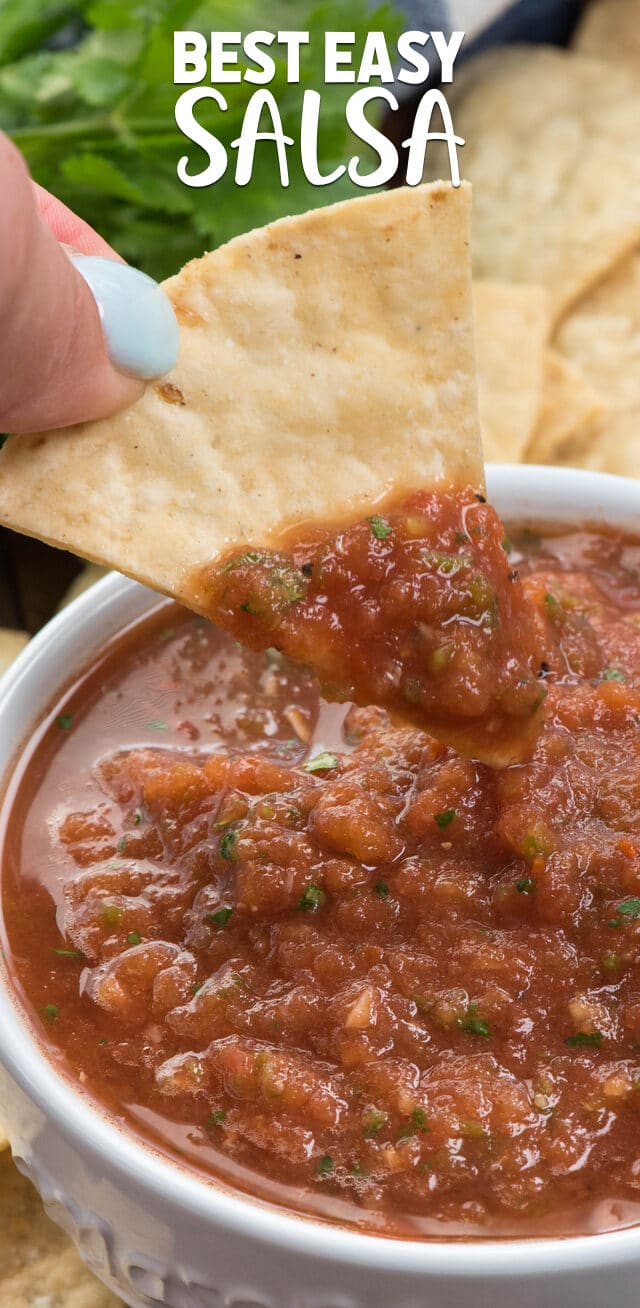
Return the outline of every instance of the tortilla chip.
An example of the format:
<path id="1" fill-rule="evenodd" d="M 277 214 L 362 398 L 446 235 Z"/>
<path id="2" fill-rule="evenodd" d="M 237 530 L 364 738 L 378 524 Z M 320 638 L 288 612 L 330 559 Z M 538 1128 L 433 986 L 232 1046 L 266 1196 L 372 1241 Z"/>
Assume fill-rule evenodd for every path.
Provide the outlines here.
<path id="1" fill-rule="evenodd" d="M 102 1286 L 84 1266 L 66 1236 L 46 1215 L 36 1190 L 15 1168 L 7 1150 L 0 1157 L 0 1308 L 45 1308 L 88 1308 L 116 1308 L 120 1301 Z"/>
<path id="2" fill-rule="evenodd" d="M 84 1268 L 73 1248 L 69 1247 L 63 1253 L 51 1255 L 21 1271 L 0 1284 L 0 1308 L 123 1308 L 122 1301 L 117 1298 Z"/>
<path id="3" fill-rule="evenodd" d="M 548 318 L 545 293 L 541 287 L 476 281 L 473 287 L 479 413 L 484 456 L 487 462 L 519 462 L 522 457 L 536 423 L 541 398 L 546 337 L 548 332 Z"/>
<path id="4" fill-rule="evenodd" d="M 634 73 L 640 84 L 640 0 L 598 0 L 589 5 L 574 37 L 573 46 L 581 52 L 614 62 L 616 67 Z"/>
<path id="5" fill-rule="evenodd" d="M 29 641 L 29 637 L 28 633 L 8 628 L 0 628 L 0 675 L 5 672 L 13 661 Z"/>
<path id="6" fill-rule="evenodd" d="M 525 461 L 530 463 L 579 465 L 594 431 L 596 422 L 603 416 L 606 406 L 601 397 L 591 385 L 580 368 L 555 350 L 549 349 L 546 354 L 542 404 L 537 424 L 525 452 Z"/>
<path id="7" fill-rule="evenodd" d="M 635 314 L 603 314 L 577 312 L 567 318 L 557 336 L 557 347 L 582 369 L 601 395 L 606 398 L 607 413 L 595 426 L 581 459 L 581 466 L 640 478 L 640 325 Z"/>
<path id="8" fill-rule="evenodd" d="M 640 329 L 640 254 L 635 252 L 625 258 L 585 296 L 576 305 L 575 312 L 581 314 L 623 315 L 634 320 Z"/>
<path id="9" fill-rule="evenodd" d="M 500 48 L 465 63 L 450 96 L 456 131 L 468 142 L 461 153 L 461 171 L 475 184 L 473 230 L 474 276 L 542 284 L 548 289 L 551 317 L 556 322 L 582 294 L 640 242 L 640 156 L 636 129 L 640 118 L 640 94 L 632 77 L 604 62 L 553 47 L 531 46 Z M 427 164 L 442 176 L 442 155 L 427 153 Z"/>
<path id="10" fill-rule="evenodd" d="M 430 486 L 444 479 L 456 486 L 482 486 L 483 474 L 475 389 L 469 256 L 470 190 L 439 183 L 432 187 L 397 190 L 338 204 L 251 232 L 186 267 L 165 285 L 181 323 L 181 353 L 177 368 L 122 415 L 60 432 L 12 437 L 0 452 L 0 522 L 124 572 L 179 599 L 188 596 L 187 575 L 234 543 L 265 542 L 281 524 L 311 519 L 355 517 L 395 486 Z"/>

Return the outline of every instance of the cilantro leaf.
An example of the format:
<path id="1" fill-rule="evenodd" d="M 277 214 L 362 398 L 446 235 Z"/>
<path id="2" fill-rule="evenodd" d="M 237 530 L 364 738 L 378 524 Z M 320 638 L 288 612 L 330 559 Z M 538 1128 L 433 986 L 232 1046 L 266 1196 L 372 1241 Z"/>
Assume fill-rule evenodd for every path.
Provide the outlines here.
<path id="1" fill-rule="evenodd" d="M 582 1031 L 566 1037 L 565 1044 L 571 1048 L 599 1048 L 603 1045 L 604 1035 L 598 1030 Z"/>
<path id="2" fill-rule="evenodd" d="M 256 87 L 243 82 L 225 85 L 226 113 L 209 101 L 198 106 L 197 120 L 214 134 L 229 153 L 229 169 L 215 187 L 189 188 L 176 178 L 179 158 L 188 153 L 191 173 L 199 169 L 203 151 L 179 131 L 174 118 L 175 103 L 183 88 L 173 84 L 173 30 L 226 31 L 232 26 L 245 33 L 265 26 L 264 7 L 255 0 L 237 0 L 231 8 L 226 0 L 136 0 L 135 6 L 120 0 L 2 0 L 0 28 L 0 124 L 24 153 L 34 178 L 90 223 L 128 260 L 158 279 L 174 272 L 181 264 L 241 232 L 281 217 L 362 193 L 347 175 L 319 189 L 304 176 L 299 146 L 301 111 L 305 88 L 323 92 L 319 129 L 319 167 L 325 174 L 349 160 L 355 147 L 344 115 L 352 84 L 324 85 L 324 32 L 345 27 L 343 0 L 275 0 L 269 9 L 269 27 L 309 31 L 310 43 L 301 52 L 301 82 L 288 85 L 284 47 L 271 47 L 277 70 L 271 87 L 276 93 L 284 130 L 298 145 L 288 149 L 289 187 L 281 186 L 273 142 L 258 141 L 251 183 L 240 193 L 235 183 L 236 151 L 230 145 L 239 136 L 245 107 Z M 355 34 L 353 61 L 356 67 L 369 29 L 382 30 L 392 42 L 402 29 L 403 18 L 388 2 L 372 10 L 366 0 L 350 0 L 348 26 Z M 374 160 L 374 153 L 357 141 L 357 153 Z M 248 66 L 239 47 L 239 68 Z M 64 30 L 65 40 L 49 41 Z"/>
<path id="3" fill-rule="evenodd" d="M 392 533 L 392 528 L 386 519 L 378 515 L 372 515 L 368 520 L 372 534 L 377 539 L 382 541 L 388 538 Z"/>
<path id="4" fill-rule="evenodd" d="M 297 905 L 299 911 L 315 912 L 326 902 L 326 894 L 322 888 L 313 884 L 309 884 L 305 889 Z"/>
<path id="5" fill-rule="evenodd" d="M 618 904 L 616 908 L 616 914 L 635 919 L 640 917 L 640 898 L 634 897 L 629 897 Z"/>
<path id="6" fill-rule="evenodd" d="M 453 808 L 434 814 L 434 820 L 440 829 L 444 829 L 449 826 L 456 816 L 457 812 L 456 808 Z"/>

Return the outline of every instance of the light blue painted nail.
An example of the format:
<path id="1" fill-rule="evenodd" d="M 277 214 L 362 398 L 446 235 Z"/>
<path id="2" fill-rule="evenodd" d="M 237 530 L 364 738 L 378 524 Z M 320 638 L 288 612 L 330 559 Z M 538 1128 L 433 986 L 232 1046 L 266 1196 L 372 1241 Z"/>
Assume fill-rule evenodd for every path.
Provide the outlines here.
<path id="1" fill-rule="evenodd" d="M 115 368 L 142 379 L 152 379 L 163 375 L 175 365 L 178 355 L 179 331 L 172 305 L 157 282 L 137 269 L 112 259 L 97 256 L 73 255 L 71 261 L 91 290 L 99 311 L 108 354 Z"/>

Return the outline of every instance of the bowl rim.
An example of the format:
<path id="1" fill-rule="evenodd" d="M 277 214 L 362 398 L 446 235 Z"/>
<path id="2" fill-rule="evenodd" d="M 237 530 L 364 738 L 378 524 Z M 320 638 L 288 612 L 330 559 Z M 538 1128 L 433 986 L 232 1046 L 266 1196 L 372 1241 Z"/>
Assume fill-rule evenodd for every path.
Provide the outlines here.
<path id="1" fill-rule="evenodd" d="M 162 1196 L 165 1203 L 215 1227 L 288 1252 L 346 1266 L 420 1277 L 450 1275 L 463 1279 L 490 1274 L 497 1277 L 530 1276 L 636 1262 L 640 1248 L 639 1225 L 594 1234 L 516 1238 L 395 1239 L 338 1226 L 283 1209 L 207 1179 L 171 1160 L 114 1121 L 48 1059 L 3 963 L 0 969 L 0 1003 L 4 999 L 0 1036 L 0 1061 L 25 1094 L 80 1152 L 104 1159 L 110 1168 L 143 1189 Z M 615 501 L 619 496 L 640 521 L 640 481 L 575 469 L 503 464 L 488 466 L 489 497 L 528 492 L 541 503 L 534 516 L 551 521 L 562 519 L 555 506 L 566 505 L 566 521 L 589 521 L 589 512 L 602 521 L 612 521 Z M 101 614 L 109 615 L 144 587 L 113 572 L 71 602 L 32 639 L 0 680 L 0 721 L 11 699 L 28 690 L 31 677 L 37 678 L 50 655 L 75 639 L 75 631 Z M 592 501 L 594 509 L 576 512 L 576 501 Z M 10 762 L 8 757 L 2 764 L 4 782 Z M 21 741 L 38 719 L 36 715 Z"/>

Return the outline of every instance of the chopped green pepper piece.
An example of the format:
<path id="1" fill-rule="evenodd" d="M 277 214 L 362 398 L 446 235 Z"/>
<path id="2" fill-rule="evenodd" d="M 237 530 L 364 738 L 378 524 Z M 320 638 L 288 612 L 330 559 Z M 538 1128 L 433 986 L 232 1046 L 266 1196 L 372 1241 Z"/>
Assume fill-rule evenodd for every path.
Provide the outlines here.
<path id="1" fill-rule="evenodd" d="M 378 1134 L 385 1123 L 387 1119 L 386 1114 L 378 1110 L 372 1110 L 367 1113 L 363 1119 L 363 1127 L 365 1138 L 373 1138 Z"/>
<path id="2" fill-rule="evenodd" d="M 122 910 L 116 905 L 106 903 L 101 906 L 100 915 L 104 923 L 109 926 L 117 926 L 121 920 L 122 914 Z"/>
<path id="3" fill-rule="evenodd" d="M 444 829 L 449 826 L 456 816 L 458 811 L 454 808 L 434 814 L 434 820 L 440 829 Z"/>
<path id="4" fill-rule="evenodd" d="M 385 518 L 378 515 L 372 515 L 368 520 L 372 533 L 377 540 L 386 540 L 392 533 L 392 528 Z"/>
<path id="5" fill-rule="evenodd" d="M 313 773 L 319 771 L 325 771 L 333 769 L 337 767 L 339 763 L 338 757 L 330 752 L 326 751 L 317 755 L 307 762 L 303 764 L 303 770 L 309 773 Z"/>
<path id="6" fill-rule="evenodd" d="M 220 1125 L 226 1120 L 226 1112 L 220 1109 L 212 1112 L 209 1117 L 206 1124 L 209 1129 Z"/>

